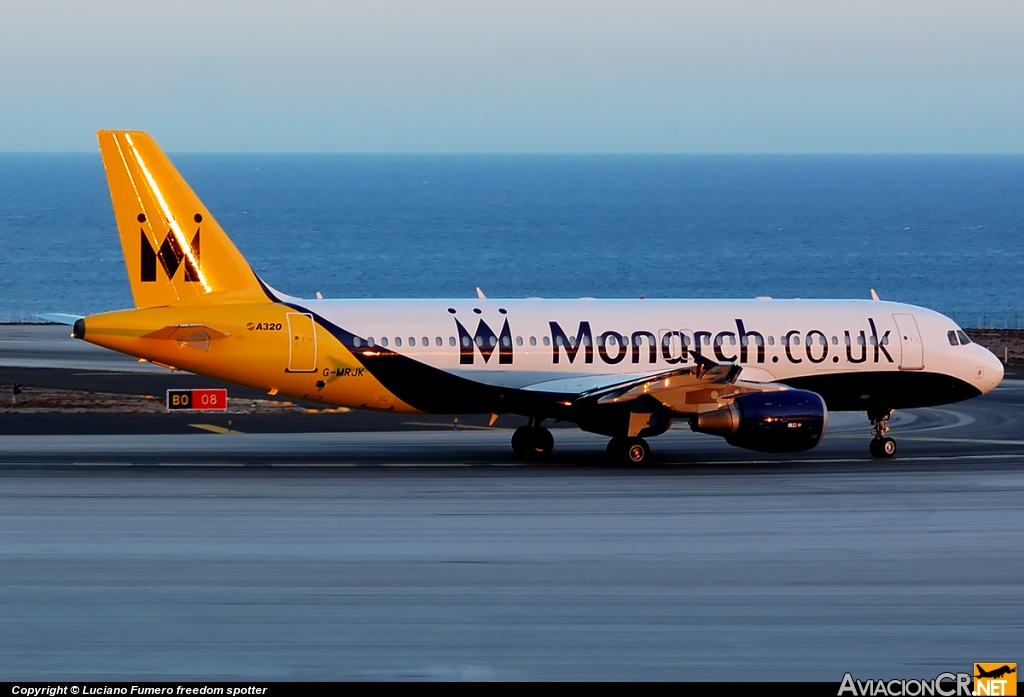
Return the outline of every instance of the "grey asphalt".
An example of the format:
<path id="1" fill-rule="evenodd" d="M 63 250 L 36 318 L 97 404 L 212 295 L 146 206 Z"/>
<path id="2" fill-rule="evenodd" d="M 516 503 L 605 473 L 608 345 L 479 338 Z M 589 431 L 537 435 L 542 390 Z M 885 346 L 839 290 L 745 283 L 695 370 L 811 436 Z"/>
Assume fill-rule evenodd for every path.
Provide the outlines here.
<path id="1" fill-rule="evenodd" d="M 1024 643 L 1024 382 L 1010 380 L 991 395 L 948 407 L 901 412 L 893 423 L 901 454 L 892 462 L 867 457 L 867 425 L 862 415 L 834 414 L 824 443 L 808 453 L 772 458 L 677 428 L 652 441 L 656 462 L 640 470 L 609 466 L 601 456 L 604 439 L 571 430 L 557 431 L 554 459 L 542 465 L 522 465 L 508 451 L 508 430 L 411 430 L 395 433 L 0 435 L 0 680 L 193 679 L 767 679 L 839 681 L 846 670 L 859 678 L 932 677 L 943 671 L 969 670 L 973 661 L 1017 661 Z"/>

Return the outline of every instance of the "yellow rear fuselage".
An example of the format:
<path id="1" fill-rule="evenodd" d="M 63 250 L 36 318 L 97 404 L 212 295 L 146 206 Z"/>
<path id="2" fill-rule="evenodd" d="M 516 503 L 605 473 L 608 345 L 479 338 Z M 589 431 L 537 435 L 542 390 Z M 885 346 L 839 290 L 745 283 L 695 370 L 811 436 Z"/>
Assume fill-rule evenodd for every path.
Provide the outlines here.
<path id="1" fill-rule="evenodd" d="M 93 315 L 75 329 L 89 342 L 172 368 L 193 372 L 268 392 L 335 405 L 413 413 L 417 411 L 395 397 L 374 378 L 343 344 L 307 315 L 278 302 L 217 305 L 197 304 L 127 310 Z"/>

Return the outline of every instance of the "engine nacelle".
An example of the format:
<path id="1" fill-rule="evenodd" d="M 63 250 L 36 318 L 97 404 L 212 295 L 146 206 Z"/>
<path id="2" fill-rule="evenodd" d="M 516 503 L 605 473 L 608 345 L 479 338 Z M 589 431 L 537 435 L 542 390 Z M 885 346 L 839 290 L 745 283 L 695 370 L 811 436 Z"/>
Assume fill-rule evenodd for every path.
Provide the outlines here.
<path id="1" fill-rule="evenodd" d="M 823 399 L 817 393 L 801 390 L 786 390 L 775 392 L 751 393 L 737 395 L 731 404 L 715 411 L 697 415 L 691 421 L 691 430 L 724 437 L 729 444 L 751 450 L 774 453 L 797 452 L 811 449 L 820 442 L 827 426 L 827 410 Z"/>

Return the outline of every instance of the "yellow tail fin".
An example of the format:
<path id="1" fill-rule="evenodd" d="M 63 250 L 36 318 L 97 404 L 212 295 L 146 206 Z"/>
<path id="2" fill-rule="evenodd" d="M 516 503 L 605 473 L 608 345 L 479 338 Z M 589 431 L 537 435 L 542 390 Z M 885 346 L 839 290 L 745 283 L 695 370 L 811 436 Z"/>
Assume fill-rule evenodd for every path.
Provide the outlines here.
<path id="1" fill-rule="evenodd" d="M 173 303 L 246 302 L 267 300 L 259 281 L 247 262 L 151 137 L 142 131 L 98 131 L 98 138 L 136 307 L 166 306 Z"/>

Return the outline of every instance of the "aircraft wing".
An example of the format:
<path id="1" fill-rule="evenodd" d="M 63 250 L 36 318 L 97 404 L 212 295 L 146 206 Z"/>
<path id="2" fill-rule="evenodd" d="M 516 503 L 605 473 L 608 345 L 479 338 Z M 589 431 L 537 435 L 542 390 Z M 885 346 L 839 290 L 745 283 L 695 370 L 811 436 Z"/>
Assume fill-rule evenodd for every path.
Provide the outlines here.
<path id="1" fill-rule="evenodd" d="M 625 403 L 644 397 L 651 397 L 672 411 L 681 414 L 692 414 L 719 408 L 724 400 L 741 393 L 786 390 L 785 386 L 774 383 L 738 380 L 742 370 L 740 365 L 719 363 L 702 356 L 694 355 L 697 365 L 659 372 L 611 385 L 606 385 L 580 393 L 574 401 L 592 400 L 600 405 Z"/>

